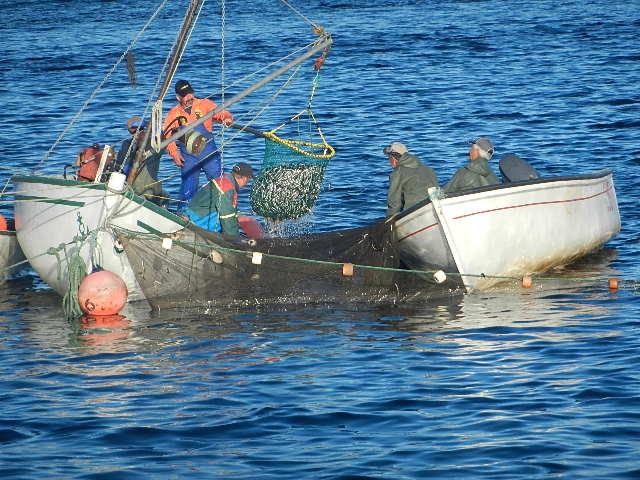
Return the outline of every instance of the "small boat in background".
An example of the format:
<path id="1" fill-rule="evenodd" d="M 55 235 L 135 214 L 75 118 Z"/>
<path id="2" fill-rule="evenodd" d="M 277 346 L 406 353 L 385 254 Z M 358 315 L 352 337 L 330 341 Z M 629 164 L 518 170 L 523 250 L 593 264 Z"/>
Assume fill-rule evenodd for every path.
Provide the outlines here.
<path id="1" fill-rule="evenodd" d="M 429 190 L 430 198 L 401 213 L 395 220 L 401 258 L 408 268 L 424 270 L 442 270 L 464 286 L 467 291 L 482 290 L 514 277 L 543 272 L 553 267 L 567 264 L 599 248 L 620 231 L 621 225 L 612 172 L 607 170 L 598 173 L 550 178 L 528 178 L 461 192 L 444 197 L 437 187 Z"/>
<path id="2" fill-rule="evenodd" d="M 13 219 L 8 219 L 0 214 L 0 280 L 5 280 L 25 268 L 25 257 L 18 242 Z"/>

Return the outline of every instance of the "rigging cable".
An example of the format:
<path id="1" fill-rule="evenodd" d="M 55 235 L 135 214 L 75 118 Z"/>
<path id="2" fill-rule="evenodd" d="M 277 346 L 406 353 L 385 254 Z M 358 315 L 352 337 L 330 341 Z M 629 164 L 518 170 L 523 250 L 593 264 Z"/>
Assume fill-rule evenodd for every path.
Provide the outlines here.
<path id="1" fill-rule="evenodd" d="M 168 0 L 164 0 L 149 19 L 142 29 L 134 38 L 130 45 L 111 68 L 98 86 L 94 90 L 65 128 L 49 149 L 35 168 L 36 171 L 46 162 L 53 151 L 91 102 L 113 74 L 118 66 L 126 57 L 128 53 L 133 47 L 152 22 L 153 22 L 160 12 L 165 6 Z"/>
<path id="2" fill-rule="evenodd" d="M 314 27 L 314 29 L 318 29 L 322 28 L 320 27 L 305 16 L 297 9 L 290 4 L 287 0 L 281 0 L 282 2 L 283 3 L 295 13 L 301 17 L 305 22 Z"/>
<path id="3" fill-rule="evenodd" d="M 225 40 L 226 18 L 226 4 L 225 0 L 221 0 L 221 71 L 220 75 L 221 91 L 221 101 L 223 105 L 225 102 Z M 224 147 L 225 128 L 224 123 L 221 123 L 221 145 L 218 149 L 220 153 L 221 172 L 224 172 Z"/>

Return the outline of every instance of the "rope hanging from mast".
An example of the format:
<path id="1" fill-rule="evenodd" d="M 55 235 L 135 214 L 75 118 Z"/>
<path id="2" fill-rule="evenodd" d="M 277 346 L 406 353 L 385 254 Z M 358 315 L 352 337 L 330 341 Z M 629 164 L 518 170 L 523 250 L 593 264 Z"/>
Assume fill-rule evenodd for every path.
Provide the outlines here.
<path id="1" fill-rule="evenodd" d="M 220 77 L 221 101 L 224 105 L 225 99 L 225 42 L 226 20 L 226 4 L 225 0 L 221 0 L 221 60 Z M 224 147 L 225 141 L 224 139 L 225 129 L 224 126 L 221 130 L 221 144 L 219 149 L 221 164 L 221 171 L 224 171 Z"/>
<path id="2" fill-rule="evenodd" d="M 319 85 L 319 71 L 328 53 L 328 45 L 314 65 L 316 72 L 306 108 L 282 124 L 268 132 L 261 134 L 265 139 L 265 151 L 261 170 L 254 182 L 251 192 L 251 206 L 254 211 L 265 218 L 276 221 L 296 219 L 310 212 L 317 199 L 329 159 L 335 155 L 335 149 L 328 143 L 312 110 L 312 102 Z M 298 139 L 285 139 L 276 133 L 292 124 L 296 121 Z M 302 139 L 301 122 L 306 117 L 308 121 L 307 139 Z M 324 34 L 323 30 L 318 30 L 318 34 Z M 320 142 L 316 141 L 313 137 L 319 137 Z"/>
<path id="3" fill-rule="evenodd" d="M 136 35 L 127 48 L 111 68 L 100 83 L 94 90 L 78 111 L 60 134 L 35 168 L 36 171 L 46 162 L 57 146 L 68 132 L 78 120 L 84 111 L 93 100 L 105 84 L 108 81 L 122 61 L 126 59 L 127 55 L 133 48 L 139 39 L 167 4 L 168 0 L 163 0 L 142 28 Z"/>

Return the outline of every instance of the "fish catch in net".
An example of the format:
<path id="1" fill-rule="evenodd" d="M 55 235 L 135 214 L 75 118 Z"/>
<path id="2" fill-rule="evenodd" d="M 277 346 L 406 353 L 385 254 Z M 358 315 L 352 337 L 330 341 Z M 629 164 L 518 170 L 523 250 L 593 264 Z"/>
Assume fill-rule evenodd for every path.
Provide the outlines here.
<path id="1" fill-rule="evenodd" d="M 325 169 L 330 159 L 335 153 L 332 147 L 325 143 L 316 143 L 278 139 L 274 134 L 265 138 L 265 152 L 262 167 L 259 175 L 254 181 L 251 194 L 251 205 L 254 212 L 268 219 L 280 221 L 300 218 L 311 210 L 317 199 L 324 177 Z"/>
<path id="2" fill-rule="evenodd" d="M 334 148 L 327 143 L 319 124 L 312 111 L 311 103 L 319 84 L 319 72 L 328 52 L 327 48 L 313 65 L 316 72 L 308 102 L 307 107 L 273 130 L 259 133 L 265 140 L 265 152 L 260 173 L 254 180 L 250 198 L 253 211 L 271 221 L 295 220 L 309 213 L 317 200 L 328 162 L 335 154 Z M 282 138 L 275 133 L 285 127 L 292 128 L 297 134 L 296 140 Z"/>

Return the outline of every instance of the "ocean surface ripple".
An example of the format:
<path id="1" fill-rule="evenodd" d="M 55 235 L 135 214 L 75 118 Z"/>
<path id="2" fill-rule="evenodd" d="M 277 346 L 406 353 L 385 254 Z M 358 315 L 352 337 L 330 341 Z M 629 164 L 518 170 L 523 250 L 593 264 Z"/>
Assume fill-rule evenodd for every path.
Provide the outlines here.
<path id="1" fill-rule="evenodd" d="M 334 41 L 312 107 L 335 150 L 315 211 L 301 229 L 328 230 L 366 224 L 384 215 L 389 167 L 380 150 L 391 141 L 400 140 L 436 170 L 442 184 L 465 162 L 470 137 L 491 136 L 498 156 L 512 152 L 530 161 L 545 176 L 613 169 L 623 231 L 601 251 L 554 273 L 554 279 L 525 290 L 510 284 L 487 293 L 450 297 L 415 306 L 333 305 L 196 313 L 187 311 L 151 313 L 144 306 L 128 305 L 124 318 L 113 322 L 67 322 L 58 297 L 31 272 L 0 287 L 0 478 L 122 479 L 176 478 L 298 479 L 533 478 L 640 479 L 640 379 L 638 214 L 640 151 L 640 1 L 512 1 L 310 0 L 293 4 L 333 34 Z M 3 4 L 3 60 L 0 64 L 0 97 L 4 110 L 1 177 L 10 189 L 10 175 L 38 170 L 60 175 L 82 147 L 97 142 L 120 144 L 128 116 L 142 113 L 183 15 L 182 6 L 173 1 L 135 47 L 139 85 L 131 89 L 124 64 L 119 66 L 76 124 L 45 160 L 48 151 L 160 2 L 28 0 Z M 220 3 L 206 3 L 203 19 L 206 39 L 193 38 L 178 75 L 191 79 L 199 92 L 219 92 L 222 74 L 227 84 L 285 54 L 309 35 L 309 27 L 281 2 L 226 0 L 225 69 L 220 69 Z M 225 150 L 225 161 L 261 162 L 262 146 L 239 138 Z M 308 84 L 281 110 L 270 114 L 259 128 L 268 129 L 307 104 Z M 161 169 L 168 190 L 177 190 L 176 168 L 166 158 Z M 622 278 L 624 287 L 614 294 L 595 278 Z M 247 113 L 239 103 L 233 113 Z"/>

